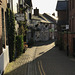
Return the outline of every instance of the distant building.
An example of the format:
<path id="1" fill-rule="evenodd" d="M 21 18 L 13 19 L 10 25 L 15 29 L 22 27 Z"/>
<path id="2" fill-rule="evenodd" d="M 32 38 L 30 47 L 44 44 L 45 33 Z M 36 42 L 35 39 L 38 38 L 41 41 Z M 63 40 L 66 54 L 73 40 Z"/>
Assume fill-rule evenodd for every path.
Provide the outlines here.
<path id="1" fill-rule="evenodd" d="M 58 13 L 58 19 L 57 23 L 58 27 L 58 31 L 61 32 L 66 31 L 66 25 L 70 24 L 68 22 L 68 19 L 69 21 L 68 16 L 69 12 L 67 11 L 68 5 L 68 1 L 64 0 L 66 1 L 62 0 L 61 2 L 61 0 L 57 2 L 56 10 Z"/>
<path id="2" fill-rule="evenodd" d="M 50 15 L 46 13 L 43 14 L 43 16 L 51 23 L 49 24 L 53 27 L 51 27 L 54 31 L 49 34 L 53 34 L 52 35 L 51 37 L 55 39 L 57 38 L 57 27 L 56 23 L 58 19 L 58 17 L 57 19 L 54 15 Z"/>
<path id="3" fill-rule="evenodd" d="M 45 14 L 39 14 L 39 9 L 35 8 L 37 9 L 34 9 L 34 13 L 31 18 L 31 23 L 29 27 L 30 27 L 29 32 L 29 34 L 27 36 L 28 39 L 33 38 L 34 41 L 47 41 L 51 39 L 54 39 L 54 26 L 55 28 L 54 23 L 55 25 L 54 21 L 49 20 L 53 18 L 51 18 L 48 20 L 46 16 L 43 15 Z M 48 16 L 49 18 L 49 15 Z"/>

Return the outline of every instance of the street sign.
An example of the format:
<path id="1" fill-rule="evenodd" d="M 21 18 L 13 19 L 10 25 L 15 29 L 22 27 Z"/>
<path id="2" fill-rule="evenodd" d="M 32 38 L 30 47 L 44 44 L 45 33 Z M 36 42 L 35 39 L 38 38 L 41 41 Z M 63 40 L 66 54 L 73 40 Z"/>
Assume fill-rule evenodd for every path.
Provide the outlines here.
<path id="1" fill-rule="evenodd" d="M 66 29 L 69 29 L 69 25 L 66 25 Z"/>
<path id="2" fill-rule="evenodd" d="M 19 21 L 25 21 L 25 15 L 23 14 L 15 14 L 16 20 Z"/>

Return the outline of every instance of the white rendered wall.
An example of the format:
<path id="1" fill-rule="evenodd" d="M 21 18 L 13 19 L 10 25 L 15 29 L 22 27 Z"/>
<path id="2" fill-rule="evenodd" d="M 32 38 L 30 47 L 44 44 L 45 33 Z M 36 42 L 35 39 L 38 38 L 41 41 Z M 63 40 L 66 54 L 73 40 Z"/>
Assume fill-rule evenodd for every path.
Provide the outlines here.
<path id="1" fill-rule="evenodd" d="M 0 56 L 0 72 L 2 73 L 5 69 L 7 65 L 9 62 L 9 49 L 7 45 L 5 50 L 3 47 L 3 52 Z"/>

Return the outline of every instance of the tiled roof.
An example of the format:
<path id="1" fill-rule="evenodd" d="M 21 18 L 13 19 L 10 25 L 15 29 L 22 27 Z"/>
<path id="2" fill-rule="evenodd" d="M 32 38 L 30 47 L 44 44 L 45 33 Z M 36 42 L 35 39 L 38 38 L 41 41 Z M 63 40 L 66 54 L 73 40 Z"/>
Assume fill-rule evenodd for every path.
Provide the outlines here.
<path id="1" fill-rule="evenodd" d="M 40 22 L 40 18 L 38 16 L 32 15 L 32 20 L 39 20 Z"/>
<path id="2" fill-rule="evenodd" d="M 46 23 L 51 23 L 46 19 L 45 19 L 43 15 L 39 14 L 41 16 L 36 16 L 32 15 L 32 20 L 39 20 L 39 22 Z"/>
<path id="3" fill-rule="evenodd" d="M 67 9 L 67 5 L 68 1 L 58 1 L 57 4 L 56 9 L 57 11 L 62 10 L 66 10 Z"/>
<path id="4" fill-rule="evenodd" d="M 56 21 L 57 19 L 51 16 L 46 13 L 43 14 L 43 15 L 46 19 L 52 23 L 56 23 Z"/>

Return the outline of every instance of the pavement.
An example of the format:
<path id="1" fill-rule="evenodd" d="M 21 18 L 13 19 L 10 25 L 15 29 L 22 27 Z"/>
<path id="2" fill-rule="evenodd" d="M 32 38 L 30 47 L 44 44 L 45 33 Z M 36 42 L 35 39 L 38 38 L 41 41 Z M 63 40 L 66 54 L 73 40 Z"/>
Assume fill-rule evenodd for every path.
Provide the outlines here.
<path id="1" fill-rule="evenodd" d="M 9 63 L 4 72 L 4 75 L 75 75 L 75 59 L 73 58 L 67 57 L 66 53 L 65 52 L 58 49 L 58 47 L 55 47 L 55 43 L 52 39 L 51 41 L 43 42 L 38 42 L 32 47 L 27 49 L 25 53 L 20 56 L 19 58 L 14 61 L 10 63 Z"/>

